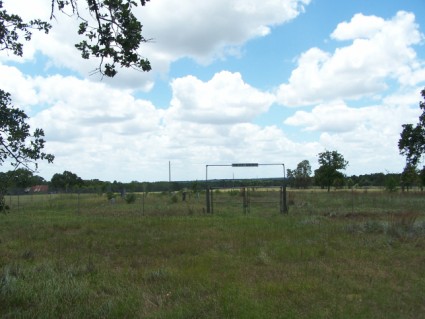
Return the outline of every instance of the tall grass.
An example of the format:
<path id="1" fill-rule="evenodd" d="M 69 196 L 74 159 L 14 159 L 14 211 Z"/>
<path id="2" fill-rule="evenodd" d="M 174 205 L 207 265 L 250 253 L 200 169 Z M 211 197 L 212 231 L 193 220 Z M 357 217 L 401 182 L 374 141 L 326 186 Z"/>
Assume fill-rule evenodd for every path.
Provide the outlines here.
<path id="1" fill-rule="evenodd" d="M 188 202 L 172 201 L 168 195 L 149 194 L 143 214 L 141 197 L 133 204 L 117 201 L 113 205 L 101 197 L 80 198 L 80 211 L 76 209 L 73 197 L 67 202 L 64 197 L 58 197 L 57 206 L 19 209 L 0 217 L 0 317 L 9 318 L 421 318 L 425 312 L 425 269 L 423 265 L 423 250 L 425 246 L 425 230 L 422 212 L 396 213 L 365 206 L 354 215 L 345 207 L 347 198 L 317 197 L 308 192 L 292 193 L 293 202 L 288 216 L 276 212 L 263 214 L 258 210 L 247 214 L 229 207 L 214 215 L 202 214 L 202 201 L 192 197 Z M 359 193 L 358 202 L 374 204 L 368 193 Z"/>

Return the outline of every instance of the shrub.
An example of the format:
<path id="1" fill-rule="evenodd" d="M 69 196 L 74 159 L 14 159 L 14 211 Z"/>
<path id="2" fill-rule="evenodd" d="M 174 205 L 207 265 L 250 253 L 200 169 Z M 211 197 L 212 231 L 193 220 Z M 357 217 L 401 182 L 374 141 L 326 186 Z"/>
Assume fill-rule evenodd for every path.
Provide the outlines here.
<path id="1" fill-rule="evenodd" d="M 385 187 L 388 192 L 393 192 L 397 191 L 397 182 L 394 177 L 390 176 L 386 181 L 386 183 Z"/>
<path id="2" fill-rule="evenodd" d="M 114 193 L 110 191 L 106 193 L 106 196 L 109 201 L 115 197 Z"/>
<path id="3" fill-rule="evenodd" d="M 178 198 L 177 194 L 173 194 L 171 198 L 171 202 L 173 203 L 177 203 L 178 202 Z"/>
<path id="4" fill-rule="evenodd" d="M 130 204 L 135 203 L 136 199 L 136 195 L 133 193 L 128 193 L 130 194 L 126 194 L 125 198 L 124 198 L 127 204 Z"/>

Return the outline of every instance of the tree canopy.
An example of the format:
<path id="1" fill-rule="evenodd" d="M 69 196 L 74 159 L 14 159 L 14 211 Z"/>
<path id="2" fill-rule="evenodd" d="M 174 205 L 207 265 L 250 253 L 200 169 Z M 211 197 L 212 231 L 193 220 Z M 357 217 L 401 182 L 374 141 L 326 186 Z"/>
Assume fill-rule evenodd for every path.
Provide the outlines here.
<path id="1" fill-rule="evenodd" d="M 35 129 L 33 133 L 30 132 L 30 127 L 27 122 L 28 116 L 21 110 L 12 106 L 10 94 L 0 89 L 0 167 L 7 161 L 17 170 L 21 166 L 28 170 L 34 171 L 38 168 L 37 160 L 46 160 L 50 163 L 53 162 L 54 156 L 50 154 L 43 152 L 45 142 L 43 138 L 44 134 L 42 129 Z M 11 175 L 4 175 L 0 184 L 0 212 L 5 210 L 7 207 L 4 202 L 4 195 L 10 183 L 9 179 Z"/>
<path id="2" fill-rule="evenodd" d="M 296 188 L 307 188 L 311 185 L 311 180 L 310 176 L 312 172 L 311 167 L 311 166 L 308 160 L 304 160 L 297 164 L 297 168 L 294 170 L 288 169 L 287 171 L 287 175 L 288 179 L 290 182 L 291 186 L 295 187 Z"/>
<path id="3" fill-rule="evenodd" d="M 74 173 L 73 173 L 69 171 L 65 171 L 61 174 L 57 173 L 53 175 L 52 179 L 51 180 L 51 185 L 58 190 L 63 190 L 67 192 L 75 187 L 80 187 L 84 184 L 83 180 Z"/>
<path id="4" fill-rule="evenodd" d="M 51 163 L 55 156 L 42 152 L 45 142 L 43 138 L 44 134 L 43 129 L 37 129 L 31 134 L 30 127 L 27 122 L 28 116 L 21 110 L 12 106 L 11 101 L 10 94 L 0 89 L 0 166 L 9 159 L 12 160 L 11 165 L 15 167 L 22 166 L 28 169 L 37 168 L 37 160 L 46 160 Z"/>
<path id="5" fill-rule="evenodd" d="M 79 50 L 83 59 L 95 58 L 99 59 L 99 66 L 93 72 L 99 72 L 102 76 L 113 77 L 117 74 L 117 67 L 133 68 L 143 71 L 151 70 L 150 62 L 138 52 L 141 43 L 149 41 L 142 34 L 142 25 L 133 13 L 133 9 L 139 5 L 144 6 L 148 0 L 46 0 L 51 2 L 50 20 L 56 18 L 57 11 L 78 18 L 80 22 L 77 32 L 84 38 L 74 46 Z M 27 121 L 28 117 L 23 111 L 12 106 L 10 94 L 0 89 L 0 166 L 8 160 L 16 169 L 20 166 L 30 169 L 37 169 L 37 160 L 46 160 L 51 163 L 55 157 L 42 151 L 45 143 L 43 130 L 37 128 L 31 135 Z M 6 51 L 18 56 L 23 56 L 23 42 L 31 40 L 33 31 L 43 31 L 48 34 L 52 27 L 49 22 L 38 19 L 25 21 L 17 14 L 8 12 L 3 6 L 4 1 L 0 0 L 0 51 Z M 5 210 L 4 195 L 6 188 L 6 182 L 0 185 L 0 211 Z M 81 5 L 86 7 L 81 9 Z"/>
<path id="6" fill-rule="evenodd" d="M 335 180 L 340 179 L 344 177 L 342 173 L 338 170 L 343 170 L 347 167 L 348 163 L 341 154 L 336 151 L 326 151 L 318 154 L 318 161 L 320 166 L 315 172 L 315 177 L 316 183 L 322 186 L 327 188 L 329 193 L 331 187 Z"/>
<path id="7" fill-rule="evenodd" d="M 149 60 L 143 57 L 138 51 L 141 43 L 150 41 L 142 35 L 142 25 L 131 10 L 139 4 L 144 6 L 148 0 L 51 0 L 51 12 L 50 19 L 56 18 L 56 12 L 64 13 L 78 18 L 81 22 L 76 32 L 85 38 L 74 46 L 81 52 L 82 58 L 87 59 L 94 57 L 99 59 L 99 67 L 93 72 L 99 72 L 103 75 L 110 77 L 115 76 L 117 72 L 116 67 L 129 67 L 148 72 L 151 68 Z M 0 50 L 8 50 L 21 57 L 23 53 L 23 47 L 22 38 L 27 41 L 31 40 L 33 29 L 48 33 L 52 26 L 48 22 L 38 19 L 25 22 L 19 15 L 7 12 L 3 7 L 3 1 L 0 0 Z M 83 12 L 89 12 L 90 21 L 86 18 Z M 80 4 L 86 5 L 86 9 L 81 9 Z"/>
<path id="8" fill-rule="evenodd" d="M 412 124 L 406 124 L 402 125 L 403 129 L 398 143 L 398 147 L 401 154 L 406 156 L 406 165 L 412 165 L 416 167 L 425 153 L 425 88 L 420 92 L 424 100 L 419 102 L 420 109 L 422 110 L 422 114 L 419 117 L 419 121 L 415 126 Z"/>

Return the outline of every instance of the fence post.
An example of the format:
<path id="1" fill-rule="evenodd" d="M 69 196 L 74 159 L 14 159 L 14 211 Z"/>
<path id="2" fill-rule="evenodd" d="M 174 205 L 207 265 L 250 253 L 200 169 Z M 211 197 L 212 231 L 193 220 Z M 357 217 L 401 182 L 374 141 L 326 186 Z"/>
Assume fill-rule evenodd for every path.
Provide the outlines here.
<path id="1" fill-rule="evenodd" d="M 77 213 L 80 214 L 80 192 L 78 192 L 77 197 Z"/>
<path id="2" fill-rule="evenodd" d="M 281 190 L 280 193 L 281 194 L 280 199 L 281 206 L 280 209 L 282 214 L 284 214 L 288 213 L 287 198 L 286 190 L 286 186 L 283 186 L 279 189 Z"/>
<path id="3" fill-rule="evenodd" d="M 213 191 L 214 190 L 210 189 L 210 195 L 209 193 L 210 197 L 210 201 L 209 199 L 210 203 L 210 211 L 212 215 L 214 211 L 213 200 Z"/>
<path id="4" fill-rule="evenodd" d="M 247 214 L 249 206 L 248 199 L 248 188 L 244 187 L 243 190 L 243 206 L 244 214 Z"/>
<path id="5" fill-rule="evenodd" d="M 210 197 L 209 192 L 210 190 L 207 186 L 206 191 L 206 212 L 209 214 L 211 212 L 210 207 Z"/>

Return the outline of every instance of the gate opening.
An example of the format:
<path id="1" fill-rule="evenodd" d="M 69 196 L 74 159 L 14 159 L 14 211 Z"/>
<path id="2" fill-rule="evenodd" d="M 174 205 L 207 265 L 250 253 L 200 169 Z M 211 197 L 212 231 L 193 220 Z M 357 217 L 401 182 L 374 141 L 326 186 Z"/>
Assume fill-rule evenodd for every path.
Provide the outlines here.
<path id="1" fill-rule="evenodd" d="M 283 214 L 288 213 L 286 186 L 285 164 L 269 164 L 247 163 L 233 163 L 235 164 L 206 165 L 206 213 L 214 213 L 215 207 L 219 206 L 229 208 L 233 206 L 238 207 L 242 207 L 244 213 L 248 213 L 254 210 L 263 210 L 265 209 L 277 211 Z M 247 167 L 270 166 L 283 166 L 283 177 L 282 184 L 277 186 L 266 186 L 256 185 L 244 186 L 236 188 L 232 187 L 210 187 L 208 183 L 208 167 L 223 167 L 225 166 L 230 167 Z"/>

